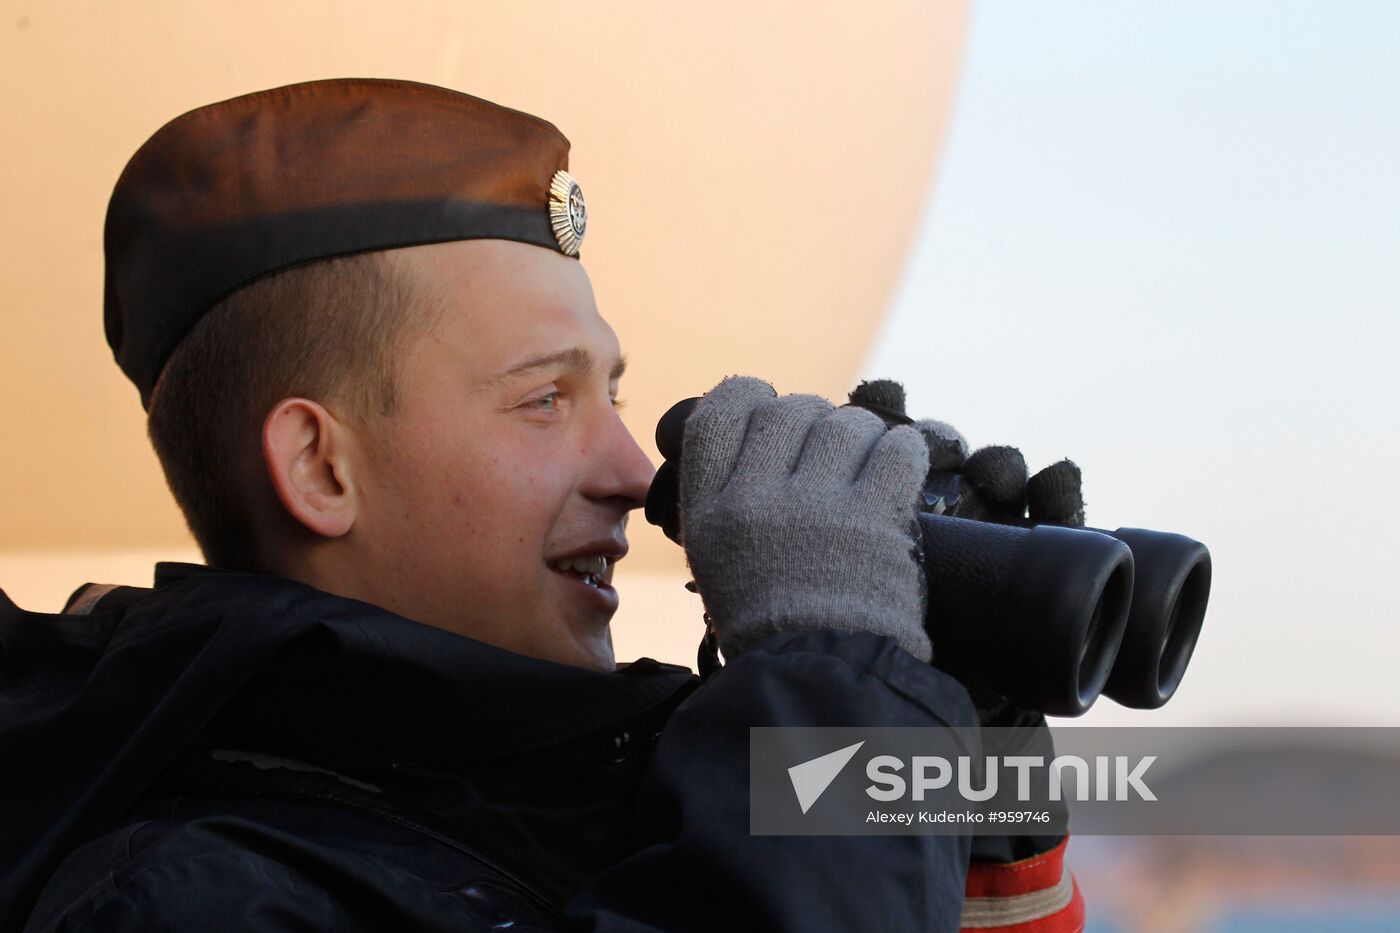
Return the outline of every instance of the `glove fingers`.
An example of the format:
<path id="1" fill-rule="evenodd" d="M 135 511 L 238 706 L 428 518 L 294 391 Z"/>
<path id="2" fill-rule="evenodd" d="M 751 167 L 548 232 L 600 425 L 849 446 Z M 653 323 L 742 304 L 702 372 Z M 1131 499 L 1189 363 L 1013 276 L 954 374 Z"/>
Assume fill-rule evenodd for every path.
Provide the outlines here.
<path id="1" fill-rule="evenodd" d="M 725 379 L 702 398 L 686 421 L 681 462 L 682 510 L 695 499 L 705 499 L 724 487 L 738 462 L 753 411 L 762 404 L 775 398 L 777 393 L 769 383 L 755 378 L 735 376 Z"/>
<path id="2" fill-rule="evenodd" d="M 1085 523 L 1084 504 L 1082 494 L 1082 475 L 1078 465 L 1067 459 L 1045 468 L 1030 478 L 1027 483 L 1027 494 L 1030 519 L 1037 523 L 1046 523 L 1077 527 L 1083 527 Z"/>
<path id="3" fill-rule="evenodd" d="M 814 423 L 808 432 L 795 471 L 795 477 L 800 484 L 811 486 L 849 485 L 859 475 L 876 443 L 887 431 L 885 424 L 878 416 L 865 409 L 857 407 L 834 408 Z"/>
<path id="4" fill-rule="evenodd" d="M 761 402 L 752 412 L 740 456 L 731 477 L 732 482 L 779 476 L 785 477 L 792 472 L 802 451 L 805 438 L 815 423 L 833 410 L 833 405 L 826 399 L 813 395 L 788 395 Z"/>
<path id="5" fill-rule="evenodd" d="M 924 438 L 929 451 L 930 470 L 957 471 L 967 459 L 969 450 L 966 440 L 957 430 L 947 423 L 931 419 L 926 419 L 915 422 L 915 426 Z"/>
<path id="6" fill-rule="evenodd" d="M 849 404 L 869 410 L 879 416 L 890 427 L 910 424 L 912 420 L 907 414 L 905 389 L 902 384 L 894 380 L 885 380 L 862 381 L 848 396 Z"/>
<path id="7" fill-rule="evenodd" d="M 988 446 L 980 449 L 971 455 L 963 465 L 961 474 L 976 492 L 979 498 L 994 515 L 1003 518 L 1019 518 L 1024 516 L 1027 474 L 1024 458 L 1018 449 L 1007 446 Z"/>
<path id="8" fill-rule="evenodd" d="M 917 510 L 919 499 L 929 467 L 929 453 L 921 433 L 908 427 L 895 427 L 880 437 L 856 480 L 857 497 L 868 503 L 879 501 L 895 503 L 901 514 L 907 514 L 911 519 Z"/>

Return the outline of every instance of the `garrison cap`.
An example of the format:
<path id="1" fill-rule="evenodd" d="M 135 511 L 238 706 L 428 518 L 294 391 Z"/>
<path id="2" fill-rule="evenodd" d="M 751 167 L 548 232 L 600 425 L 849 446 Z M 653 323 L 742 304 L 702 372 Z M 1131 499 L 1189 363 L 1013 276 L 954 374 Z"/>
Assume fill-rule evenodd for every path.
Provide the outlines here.
<path id="1" fill-rule="evenodd" d="M 567 172 L 569 141 L 545 120 L 448 89 L 402 80 L 336 79 L 293 85 L 243 96 L 190 111 L 162 127 L 132 157 L 115 186 L 105 222 L 105 329 L 119 366 L 138 388 L 144 407 L 173 350 L 211 307 L 238 289 L 277 271 L 329 257 L 453 240 L 495 238 L 531 243 L 575 257 L 586 229 L 586 210 L 580 188 Z"/>

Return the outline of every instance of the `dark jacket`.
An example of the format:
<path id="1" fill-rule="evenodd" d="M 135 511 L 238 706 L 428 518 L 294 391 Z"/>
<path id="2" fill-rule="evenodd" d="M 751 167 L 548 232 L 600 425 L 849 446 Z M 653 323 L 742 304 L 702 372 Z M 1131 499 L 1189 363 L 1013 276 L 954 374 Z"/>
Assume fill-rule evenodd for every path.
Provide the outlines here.
<path id="1" fill-rule="evenodd" d="M 162 563 L 153 590 L 116 589 L 88 616 L 22 612 L 0 596 L 0 786 L 6 829 L 0 840 L 0 930 L 24 929 L 743 930 L 956 930 L 968 867 L 968 839 L 938 836 L 782 837 L 749 835 L 748 729 L 768 725 L 972 725 L 976 714 L 958 683 L 873 635 L 777 635 L 701 684 L 688 670 L 643 659 L 608 675 L 530 659 L 283 579 Z"/>

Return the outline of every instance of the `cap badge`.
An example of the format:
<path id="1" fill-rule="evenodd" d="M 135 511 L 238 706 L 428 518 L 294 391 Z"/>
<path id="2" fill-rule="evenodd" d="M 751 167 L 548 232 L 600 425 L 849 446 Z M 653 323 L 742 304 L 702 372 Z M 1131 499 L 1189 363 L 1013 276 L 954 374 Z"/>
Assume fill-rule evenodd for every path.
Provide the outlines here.
<path id="1" fill-rule="evenodd" d="M 561 250 L 567 255 L 577 256 L 586 231 L 587 221 L 587 209 L 581 188 L 577 182 L 567 171 L 558 170 L 553 177 L 550 188 L 549 207 L 552 230 Z"/>

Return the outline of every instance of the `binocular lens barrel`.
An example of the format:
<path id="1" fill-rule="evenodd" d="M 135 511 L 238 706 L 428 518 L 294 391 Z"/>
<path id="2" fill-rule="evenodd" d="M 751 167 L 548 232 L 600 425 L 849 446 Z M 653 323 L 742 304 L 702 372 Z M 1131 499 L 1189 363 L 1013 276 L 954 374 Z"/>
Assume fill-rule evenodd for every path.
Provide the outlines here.
<path id="1" fill-rule="evenodd" d="M 1130 528 L 1105 533 L 1129 545 L 1135 559 L 1134 592 L 1127 628 L 1104 693 L 1118 703 L 1132 708 L 1155 709 L 1166 703 L 1180 683 L 1202 628 L 1211 584 L 1211 558 L 1204 544 L 1182 535 Z"/>
<path id="2" fill-rule="evenodd" d="M 930 610 L 929 629 L 935 649 L 934 663 L 954 674 L 975 679 L 998 692 L 1053 715 L 1078 716 L 1088 710 L 1108 682 L 1128 620 L 1134 580 L 1134 554 L 1124 542 L 1096 532 L 1052 526 L 1025 528 L 997 525 L 924 513 L 918 516 L 925 548 Z"/>

